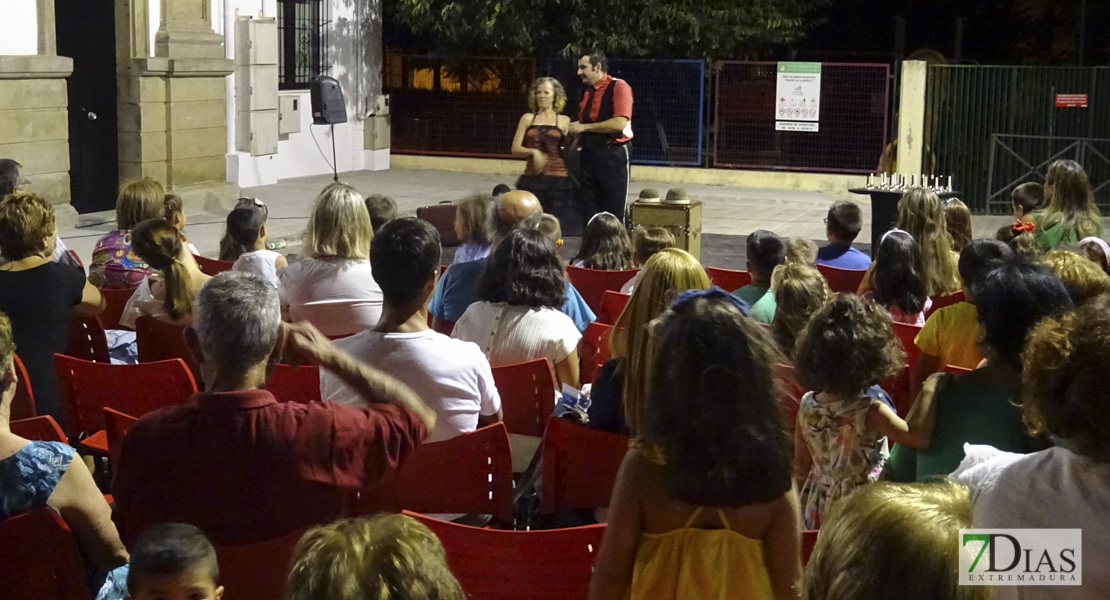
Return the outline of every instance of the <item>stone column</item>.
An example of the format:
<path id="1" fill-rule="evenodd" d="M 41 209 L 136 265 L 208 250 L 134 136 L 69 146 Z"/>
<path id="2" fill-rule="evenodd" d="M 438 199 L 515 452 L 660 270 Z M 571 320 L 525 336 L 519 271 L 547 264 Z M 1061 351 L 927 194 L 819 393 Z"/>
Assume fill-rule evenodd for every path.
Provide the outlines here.
<path id="1" fill-rule="evenodd" d="M 927 63 L 923 61 L 903 61 L 902 66 L 898 126 L 898 143 L 897 156 L 898 172 L 906 177 L 923 173 L 923 166 L 925 127 L 925 109 L 927 82 Z"/>

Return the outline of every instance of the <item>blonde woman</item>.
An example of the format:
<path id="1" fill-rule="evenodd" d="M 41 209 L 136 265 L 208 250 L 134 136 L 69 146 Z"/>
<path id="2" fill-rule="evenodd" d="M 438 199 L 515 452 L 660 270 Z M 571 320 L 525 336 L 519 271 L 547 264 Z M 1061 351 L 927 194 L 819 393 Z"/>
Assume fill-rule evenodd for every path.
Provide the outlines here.
<path id="1" fill-rule="evenodd" d="M 921 250 L 925 265 L 927 295 L 931 297 L 953 293 L 961 288 L 961 283 L 957 267 L 959 254 L 953 251 L 952 238 L 948 231 L 942 201 L 933 191 L 925 188 L 913 188 L 905 193 L 898 204 L 898 218 L 895 227 L 909 233 Z M 874 262 L 856 292 L 861 295 L 870 290 L 871 273 L 875 267 Z M 877 247 L 871 250 L 877 253 Z"/>
<path id="2" fill-rule="evenodd" d="M 317 198 L 309 221 L 304 243 L 305 253 L 309 259 L 277 270 L 278 286 L 284 320 L 292 322 L 309 321 L 328 337 L 346 336 L 376 326 L 382 310 L 382 292 L 372 275 L 369 259 L 369 249 L 373 234 L 371 221 L 362 196 L 353 188 L 340 182 L 327 186 Z"/>
<path id="3" fill-rule="evenodd" d="M 807 264 L 788 261 L 774 269 L 771 279 L 771 287 L 776 303 L 776 310 L 771 326 L 772 336 L 785 357 L 792 359 L 797 338 L 811 316 L 826 304 L 833 296 L 825 278 L 817 269 Z"/>
<path id="4" fill-rule="evenodd" d="M 518 189 L 530 191 L 539 198 L 544 212 L 555 216 L 559 219 L 564 235 L 581 235 L 584 224 L 584 218 L 575 200 L 575 188 L 561 154 L 571 119 L 562 113 L 567 100 L 564 88 L 555 78 L 544 77 L 536 80 L 529 90 L 528 101 L 530 111 L 521 116 L 513 141 L 511 151 L 513 156 L 526 159 L 527 163 L 525 171 L 516 183 Z"/>
<path id="5" fill-rule="evenodd" d="M 139 223 L 148 219 L 163 218 L 165 211 L 165 191 L 161 184 L 151 179 L 126 182 L 120 187 L 116 207 L 116 228 L 97 241 L 93 250 L 88 279 L 97 288 L 134 288 L 156 271 L 132 251 L 130 231 Z"/>
<path id="6" fill-rule="evenodd" d="M 677 248 L 664 248 L 649 258 L 642 268 L 638 282 L 627 305 L 614 326 L 609 342 L 613 358 L 602 367 L 591 393 L 592 403 L 589 409 L 590 426 L 597 429 L 619 432 L 635 432 L 646 393 L 646 380 L 650 362 L 649 323 L 664 312 L 680 294 L 690 289 L 708 290 L 710 282 L 701 264 L 689 253 Z"/>

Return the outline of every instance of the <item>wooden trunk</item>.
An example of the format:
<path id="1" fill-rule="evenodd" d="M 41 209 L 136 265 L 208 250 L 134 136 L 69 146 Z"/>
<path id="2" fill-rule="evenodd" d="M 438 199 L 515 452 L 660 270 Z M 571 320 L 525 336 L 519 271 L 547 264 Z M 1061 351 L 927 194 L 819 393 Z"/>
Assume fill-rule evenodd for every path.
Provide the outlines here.
<path id="1" fill-rule="evenodd" d="M 684 249 L 700 261 L 701 236 L 702 232 L 702 201 L 693 201 L 688 204 L 661 204 L 636 202 L 632 204 L 632 211 L 631 224 L 633 228 L 641 225 L 647 227 L 657 226 L 666 228 L 673 234 L 676 240 L 676 247 Z"/>

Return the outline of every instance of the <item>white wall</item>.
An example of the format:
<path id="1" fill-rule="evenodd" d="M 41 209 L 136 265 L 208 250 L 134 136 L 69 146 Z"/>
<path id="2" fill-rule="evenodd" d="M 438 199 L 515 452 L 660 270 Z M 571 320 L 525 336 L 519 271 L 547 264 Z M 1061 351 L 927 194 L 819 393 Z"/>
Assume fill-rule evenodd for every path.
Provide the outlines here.
<path id="1" fill-rule="evenodd" d="M 38 37 L 38 30 L 36 0 L 0 0 L 1 7 L 0 12 L 0 55 L 37 55 Z"/>

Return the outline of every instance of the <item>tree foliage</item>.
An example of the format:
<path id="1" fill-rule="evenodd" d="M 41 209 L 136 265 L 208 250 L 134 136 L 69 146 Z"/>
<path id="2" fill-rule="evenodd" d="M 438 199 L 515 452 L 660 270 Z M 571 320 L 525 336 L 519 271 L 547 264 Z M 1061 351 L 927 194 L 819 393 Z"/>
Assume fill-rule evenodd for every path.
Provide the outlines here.
<path id="1" fill-rule="evenodd" d="M 815 10 L 828 4 L 830 0 L 386 0 L 384 17 L 389 27 L 403 29 L 403 38 L 424 50 L 448 54 L 549 55 L 573 56 L 593 47 L 603 48 L 608 54 L 638 57 L 706 58 L 712 60 L 750 57 L 765 54 L 778 47 L 796 42 L 816 23 Z"/>

